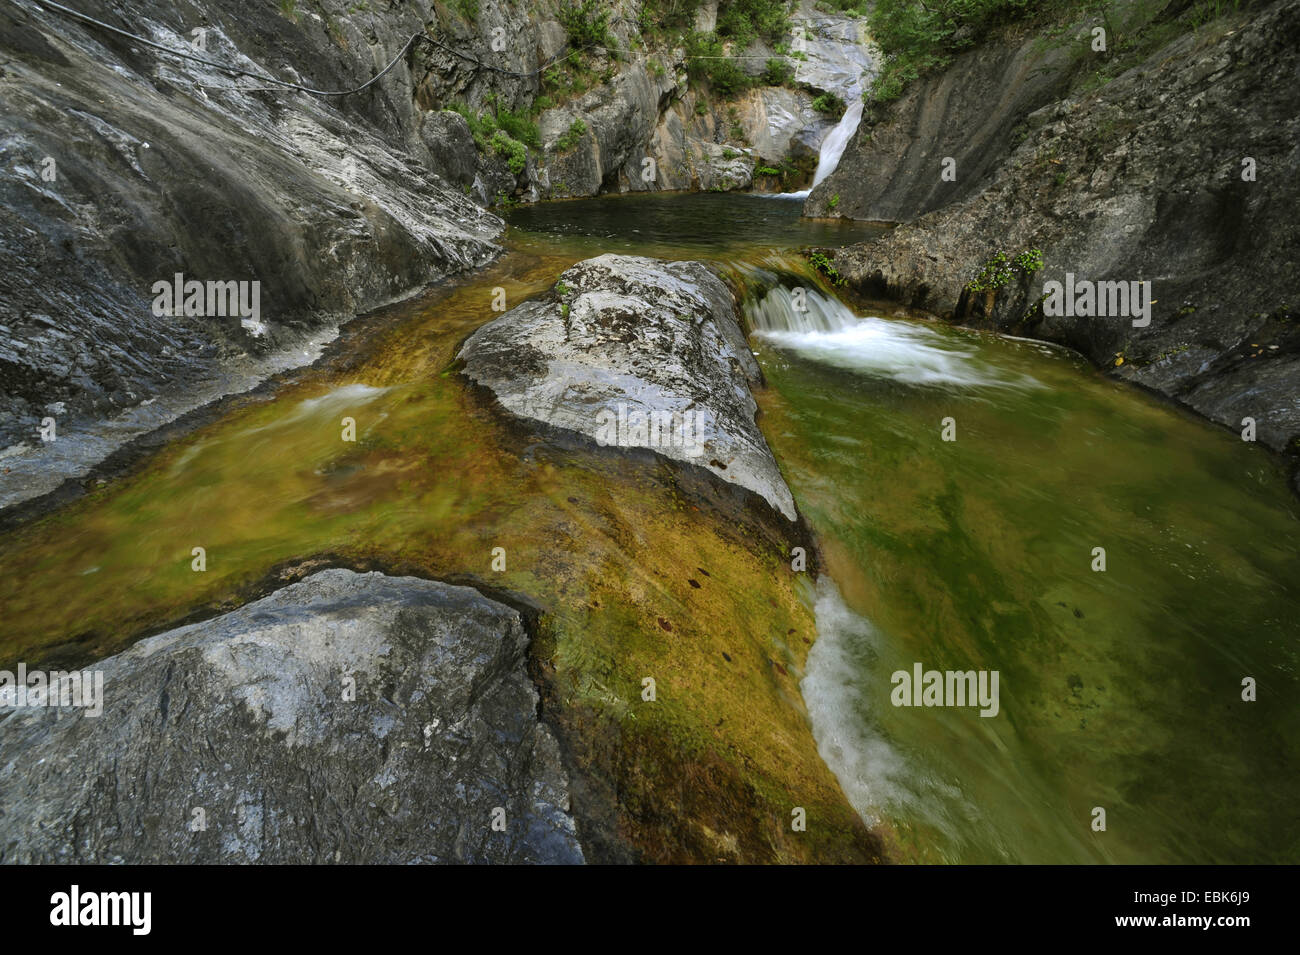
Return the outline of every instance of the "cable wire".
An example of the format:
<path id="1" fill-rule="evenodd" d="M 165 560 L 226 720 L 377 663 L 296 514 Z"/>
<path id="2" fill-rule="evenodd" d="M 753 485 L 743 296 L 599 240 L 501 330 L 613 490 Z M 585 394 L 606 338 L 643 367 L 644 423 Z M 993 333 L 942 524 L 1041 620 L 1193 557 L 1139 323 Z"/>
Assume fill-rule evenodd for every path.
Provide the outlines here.
<path id="1" fill-rule="evenodd" d="M 341 91 L 319 90 L 261 73 L 223 64 L 208 58 L 180 51 L 107 23 L 51 0 L 33 0 L 33 2 L 82 22 L 113 33 L 177 58 L 193 61 L 233 75 L 249 77 L 275 86 L 266 88 L 220 87 L 242 91 L 276 91 L 276 87 L 296 90 L 313 95 L 327 97 L 340 97 L 356 94 L 370 87 L 390 71 L 403 59 L 414 43 L 421 40 L 482 68 L 504 75 L 520 77 L 533 77 L 545 71 L 557 62 L 592 48 L 574 49 L 562 55 L 557 54 L 534 71 L 513 71 L 494 66 L 453 48 L 422 32 L 413 33 L 399 52 L 380 72 L 358 87 Z"/>

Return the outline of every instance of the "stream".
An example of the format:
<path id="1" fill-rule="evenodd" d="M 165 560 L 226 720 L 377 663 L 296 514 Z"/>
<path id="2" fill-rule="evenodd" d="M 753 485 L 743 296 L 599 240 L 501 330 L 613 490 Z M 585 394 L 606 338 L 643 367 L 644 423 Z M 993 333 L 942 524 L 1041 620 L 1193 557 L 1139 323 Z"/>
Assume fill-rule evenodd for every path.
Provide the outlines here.
<path id="1" fill-rule="evenodd" d="M 493 288 L 504 288 L 511 305 L 545 290 L 569 264 L 606 251 L 718 262 L 738 275 L 762 275 L 745 307 L 767 387 L 759 392 L 760 423 L 824 555 L 823 576 L 806 598 L 814 606 L 818 630 L 800 686 L 821 754 L 861 817 L 887 831 L 900 858 L 926 862 L 1276 862 L 1296 857 L 1300 832 L 1292 795 L 1298 790 L 1296 620 L 1300 618 L 1300 510 L 1275 459 L 1232 434 L 1104 377 L 1066 349 L 922 322 L 894 310 L 851 306 L 813 283 L 797 248 L 865 241 L 882 227 L 800 219 L 800 203 L 743 194 L 606 197 L 522 207 L 511 212 L 507 255 L 486 270 L 407 305 L 364 336 L 350 365 L 309 369 L 156 453 L 135 473 L 0 539 L 0 652 L 6 660 L 88 660 L 115 651 L 200 607 L 212 609 L 291 558 L 330 551 L 455 570 L 510 531 L 513 588 L 555 602 L 595 578 L 548 555 L 574 531 L 609 580 L 648 579 L 647 561 L 698 545 L 686 537 L 632 542 L 627 532 L 669 507 L 629 463 L 526 449 L 450 370 L 459 342 L 493 317 Z M 925 669 L 999 671 L 999 715 L 983 719 L 976 708 L 891 706 L 891 673 Z M 636 652 L 640 623 L 604 604 L 568 620 Z M 212 568 L 198 591 L 185 557 L 200 542 Z M 360 440 L 341 455 L 335 433 L 341 415 L 356 417 Z M 1242 702 L 1244 677 L 1257 681 L 1258 702 Z M 1106 809 L 1107 831 L 1091 830 L 1094 808 Z M 785 627 L 756 610 L 750 626 Z M 1093 570 L 1096 547 L 1105 548 L 1106 570 Z M 943 421 L 952 419 L 956 440 L 942 440 Z"/>

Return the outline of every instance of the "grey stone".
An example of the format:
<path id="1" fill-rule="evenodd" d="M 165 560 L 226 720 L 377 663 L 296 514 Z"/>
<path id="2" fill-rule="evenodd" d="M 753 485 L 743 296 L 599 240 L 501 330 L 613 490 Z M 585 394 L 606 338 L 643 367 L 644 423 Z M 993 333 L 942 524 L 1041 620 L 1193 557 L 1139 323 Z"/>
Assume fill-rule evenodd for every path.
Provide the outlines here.
<path id="1" fill-rule="evenodd" d="M 568 788 L 556 741 L 537 715 L 538 697 L 525 672 L 527 636 L 519 613 L 470 589 L 419 579 L 337 569 L 323 571 L 230 613 L 150 638 L 89 668 L 104 673 L 103 714 L 32 708 L 0 710 L 0 862 L 255 863 L 582 862 L 583 856 L 568 809 Z M 504 808 L 505 832 L 491 828 L 494 808 Z M 343 699 L 347 676 L 355 680 L 355 701 Z"/>
<path id="2" fill-rule="evenodd" d="M 466 377 L 490 389 L 507 411 L 602 440 L 608 437 L 608 414 L 619 414 L 622 405 L 630 422 L 635 411 L 667 421 L 690 420 L 698 425 L 699 448 L 685 448 L 665 439 L 653 449 L 667 457 L 704 467 L 719 477 L 757 493 L 790 521 L 797 517 L 793 498 L 755 421 L 756 404 L 749 389 L 762 379 L 737 316 L 733 296 L 716 274 L 699 262 L 667 262 L 641 257 L 608 254 L 579 263 L 563 273 L 549 296 L 525 302 L 473 333 L 460 352 Z"/>
<path id="3" fill-rule="evenodd" d="M 1300 117 L 1295 108 L 1295 85 L 1278 77 L 1300 78 L 1300 5 L 1280 1 L 1176 36 L 1142 62 L 1097 89 L 1076 88 L 1077 75 L 1033 39 L 996 39 L 958 58 L 945 72 L 917 83 L 873 125 L 863 124 L 836 173 L 811 194 L 805 211 L 825 211 L 827 195 L 840 194 L 838 210 L 855 217 L 899 219 L 904 223 L 884 238 L 836 253 L 836 269 L 862 291 L 899 299 L 957 321 L 1057 341 L 1079 350 L 1113 375 L 1159 392 L 1238 432 L 1245 417 L 1255 418 L 1260 442 L 1276 450 L 1290 447 L 1300 431 L 1300 324 L 1296 322 L 1295 276 L 1300 269 L 1300 227 L 1293 212 L 1300 202 Z M 1062 281 L 1067 272 L 1081 280 L 1151 281 L 1151 324 L 1136 328 L 1128 318 L 1043 316 L 1036 308 L 1046 281 Z M 962 291 L 991 254 L 1037 248 L 1045 268 L 999 292 L 990 309 L 986 296 Z M 938 165 L 945 154 L 957 158 L 957 183 L 941 184 Z M 1244 157 L 1256 161 L 1256 181 L 1242 180 Z"/>

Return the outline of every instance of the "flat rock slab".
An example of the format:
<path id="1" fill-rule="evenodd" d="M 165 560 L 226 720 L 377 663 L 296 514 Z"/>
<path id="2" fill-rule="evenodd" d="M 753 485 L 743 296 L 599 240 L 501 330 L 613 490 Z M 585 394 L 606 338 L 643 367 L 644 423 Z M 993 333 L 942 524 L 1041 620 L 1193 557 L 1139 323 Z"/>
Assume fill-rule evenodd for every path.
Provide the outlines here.
<path id="1" fill-rule="evenodd" d="M 523 303 L 475 332 L 460 351 L 466 377 L 490 389 L 504 408 L 514 414 L 587 435 L 603 445 L 647 447 L 667 457 L 706 468 L 723 479 L 757 493 L 789 520 L 796 520 L 795 503 L 755 419 L 756 405 L 749 388 L 762 378 L 739 321 L 731 292 L 716 274 L 699 262 L 668 262 L 642 257 L 608 254 L 581 262 L 564 272 L 549 295 Z"/>
<path id="2" fill-rule="evenodd" d="M 104 712 L 46 708 L 0 709 L 0 862 L 262 863 L 582 862 L 556 740 L 537 717 L 537 695 L 525 672 L 526 633 L 519 613 L 464 586 L 336 569 L 323 571 L 233 612 L 150 638 L 90 668 L 104 673 Z"/>

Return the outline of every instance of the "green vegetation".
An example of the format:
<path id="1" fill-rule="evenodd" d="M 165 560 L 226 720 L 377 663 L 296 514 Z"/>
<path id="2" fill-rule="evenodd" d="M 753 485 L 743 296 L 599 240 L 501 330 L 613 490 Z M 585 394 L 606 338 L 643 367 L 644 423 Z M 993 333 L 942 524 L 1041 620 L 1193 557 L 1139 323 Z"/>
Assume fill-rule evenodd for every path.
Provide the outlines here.
<path id="1" fill-rule="evenodd" d="M 811 267 L 817 272 L 829 279 L 833 286 L 844 286 L 847 282 L 838 272 L 833 263 L 823 252 L 816 250 L 808 250 L 805 254 Z"/>
<path id="2" fill-rule="evenodd" d="M 777 165 L 759 164 L 755 170 L 755 176 L 761 176 L 780 177 L 782 191 L 792 191 L 795 184 L 806 179 L 813 171 L 816 161 L 815 157 L 802 157 L 798 160 L 784 159 Z"/>
<path id="3" fill-rule="evenodd" d="M 777 58 L 769 58 L 766 62 L 764 71 L 760 76 L 760 80 L 764 85 L 775 86 L 788 86 L 793 84 L 795 68 L 784 60 Z"/>
<path id="4" fill-rule="evenodd" d="M 716 29 L 710 32 L 697 32 L 693 28 L 699 0 L 645 0 L 642 10 L 643 33 L 684 45 L 687 51 L 688 73 L 693 84 L 706 84 L 711 91 L 724 98 L 729 98 L 757 85 L 788 85 L 793 83 L 794 68 L 785 58 L 786 50 L 781 44 L 789 28 L 791 3 L 787 0 L 720 0 Z M 759 38 L 772 45 L 779 56 L 768 59 L 761 75 L 750 77 L 740 67 L 737 58 Z"/>
<path id="5" fill-rule="evenodd" d="M 541 144 L 539 127 L 524 110 L 514 111 L 502 106 L 495 95 L 490 95 L 486 100 L 487 110 L 477 115 L 472 114 L 465 104 L 450 104 L 446 108 L 463 116 L 467 121 L 479 149 L 485 151 L 494 133 L 501 131 L 531 148 L 540 149 Z"/>
<path id="6" fill-rule="evenodd" d="M 472 22 L 476 21 L 479 13 L 479 0 L 450 0 L 450 6 L 463 18 L 468 21 Z"/>
<path id="7" fill-rule="evenodd" d="M 813 109 L 820 113 L 826 114 L 836 119 L 840 118 L 845 111 L 846 105 L 843 99 L 833 92 L 827 92 L 816 97 L 811 104 Z"/>
<path id="8" fill-rule="evenodd" d="M 574 119 L 565 133 L 555 143 L 556 151 L 562 153 L 573 149 L 587 132 L 588 128 L 585 122 L 580 119 Z"/>
<path id="9" fill-rule="evenodd" d="M 1041 249 L 1026 249 L 1013 257 L 1004 252 L 998 252 L 985 263 L 978 274 L 967 286 L 971 291 L 982 292 L 994 292 L 1007 285 L 1018 276 L 1027 276 L 1041 269 L 1043 265 Z"/>
<path id="10" fill-rule="evenodd" d="M 819 0 L 813 5 L 820 11 L 828 13 L 839 13 L 859 17 L 866 17 L 869 12 L 869 0 Z"/>
<path id="11" fill-rule="evenodd" d="M 1037 249 L 1029 249 L 1023 251 L 1016 256 L 1014 260 L 1014 264 L 1016 268 L 1025 273 L 1032 273 L 1041 270 L 1043 266 L 1043 262 L 1041 250 Z"/>
<path id="12" fill-rule="evenodd" d="M 780 41 L 789 28 L 789 3 L 784 0 L 723 0 L 719 4 L 717 30 L 718 35 L 734 42 L 738 48 L 748 47 L 753 41 L 760 38 L 772 43 Z"/>
<path id="13" fill-rule="evenodd" d="M 1095 70 L 1091 83 L 1101 85 L 1177 35 L 1252 3 L 1256 0 L 1036 0 L 878 0 L 870 16 L 871 31 L 886 56 L 885 66 L 863 98 L 882 103 L 898 97 L 909 82 L 948 65 L 955 55 L 978 44 L 991 32 L 1019 21 L 1037 20 L 1049 45 L 1076 44 L 1080 66 Z M 1074 27 L 1085 17 L 1099 23 L 1106 30 L 1106 51 L 1095 51 Z"/>
<path id="14" fill-rule="evenodd" d="M 717 33 L 692 33 L 685 39 L 688 63 L 688 75 L 693 85 L 699 82 L 705 82 L 712 91 L 725 98 L 730 98 L 754 85 L 754 81 L 742 71 L 735 60 L 729 58 L 723 39 Z"/>
<path id="15" fill-rule="evenodd" d="M 527 147 L 521 142 L 512 138 L 502 130 L 497 130 L 493 135 L 489 144 L 492 151 L 497 155 L 507 159 L 507 165 L 511 172 L 517 175 L 523 172 L 527 159 Z"/>
<path id="16" fill-rule="evenodd" d="M 830 210 L 834 210 L 838 205 L 840 201 L 840 197 L 838 193 L 834 193 L 830 198 L 827 205 Z"/>
<path id="17" fill-rule="evenodd" d="M 612 52 L 617 51 L 617 44 L 608 27 L 610 11 L 604 0 L 568 0 L 561 4 L 557 12 L 571 45 L 577 50 L 587 50 L 597 47 L 602 47 Z"/>
<path id="18" fill-rule="evenodd" d="M 526 168 L 528 148 L 541 149 L 539 126 L 523 111 L 517 112 L 501 106 L 499 101 L 494 94 L 487 99 L 487 110 L 477 115 L 473 114 L 465 104 L 450 104 L 447 109 L 460 115 L 466 119 L 478 150 L 484 153 L 491 153 L 505 158 L 509 169 L 517 176 Z"/>

